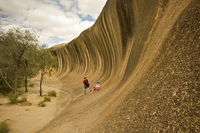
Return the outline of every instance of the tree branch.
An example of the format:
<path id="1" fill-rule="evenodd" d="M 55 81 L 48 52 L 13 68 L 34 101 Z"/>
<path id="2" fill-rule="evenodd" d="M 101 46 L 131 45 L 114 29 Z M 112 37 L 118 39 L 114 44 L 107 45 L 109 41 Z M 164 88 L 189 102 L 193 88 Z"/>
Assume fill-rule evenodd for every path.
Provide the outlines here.
<path id="1" fill-rule="evenodd" d="M 14 90 L 15 89 L 11 86 L 3 75 L 2 71 L 0 69 L 0 75 L 6 84 L 10 89 Z"/>

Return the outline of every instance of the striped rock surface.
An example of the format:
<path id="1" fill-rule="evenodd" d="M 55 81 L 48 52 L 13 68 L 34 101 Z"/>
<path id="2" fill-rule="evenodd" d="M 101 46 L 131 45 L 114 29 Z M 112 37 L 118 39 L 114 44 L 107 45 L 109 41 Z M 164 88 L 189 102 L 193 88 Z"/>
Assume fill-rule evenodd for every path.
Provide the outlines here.
<path id="1" fill-rule="evenodd" d="M 125 133 L 137 133 L 168 132 L 172 133 L 195 132 L 200 132 L 200 102 L 199 98 L 200 82 L 200 0 L 108 0 L 100 15 L 94 25 L 81 33 L 79 37 L 68 43 L 55 46 L 49 49 L 58 56 L 59 63 L 59 67 L 56 75 L 63 84 L 63 91 L 71 93 L 73 97 L 73 102 L 57 117 L 45 127 L 40 132 L 56 132 L 60 133 L 69 132 L 89 132 L 94 133 L 98 132 Z M 92 87 L 98 80 L 101 84 L 103 89 L 99 92 L 84 96 L 83 95 L 82 79 L 86 76 L 89 80 Z"/>

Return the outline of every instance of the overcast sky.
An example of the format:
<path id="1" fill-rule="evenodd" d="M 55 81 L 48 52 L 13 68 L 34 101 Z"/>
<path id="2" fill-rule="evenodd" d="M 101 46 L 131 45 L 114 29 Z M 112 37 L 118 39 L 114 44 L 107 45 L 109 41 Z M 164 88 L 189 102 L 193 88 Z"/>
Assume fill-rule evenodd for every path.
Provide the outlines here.
<path id="1" fill-rule="evenodd" d="M 93 25 L 95 21 L 99 15 L 105 4 L 107 0 L 0 0 L 0 24 L 1 28 L 7 29 L 11 27 L 30 28 L 34 29 L 38 33 L 40 42 L 46 44 L 50 46 L 61 43 L 70 41 L 76 37 L 84 30 Z"/>

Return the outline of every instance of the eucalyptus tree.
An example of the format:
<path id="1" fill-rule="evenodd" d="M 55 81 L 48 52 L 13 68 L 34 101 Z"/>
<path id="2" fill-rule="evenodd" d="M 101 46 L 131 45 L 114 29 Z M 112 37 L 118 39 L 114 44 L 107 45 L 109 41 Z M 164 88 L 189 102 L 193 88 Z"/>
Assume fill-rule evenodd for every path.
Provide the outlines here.
<path id="1" fill-rule="evenodd" d="M 0 76 L 1 82 L 13 91 L 16 91 L 19 86 L 19 84 L 23 81 L 25 73 L 27 73 L 28 64 L 31 59 L 30 58 L 33 52 L 31 51 L 35 51 L 37 48 L 38 42 L 38 38 L 36 34 L 31 30 L 25 30 L 16 28 L 12 28 L 6 31 L 2 29 L 0 29 Z"/>
<path id="2" fill-rule="evenodd" d="M 42 86 L 44 78 L 44 76 L 48 73 L 49 73 L 54 69 L 57 64 L 57 57 L 54 55 L 47 49 L 43 47 L 38 53 L 39 56 L 38 61 L 40 73 L 40 96 L 42 96 Z"/>

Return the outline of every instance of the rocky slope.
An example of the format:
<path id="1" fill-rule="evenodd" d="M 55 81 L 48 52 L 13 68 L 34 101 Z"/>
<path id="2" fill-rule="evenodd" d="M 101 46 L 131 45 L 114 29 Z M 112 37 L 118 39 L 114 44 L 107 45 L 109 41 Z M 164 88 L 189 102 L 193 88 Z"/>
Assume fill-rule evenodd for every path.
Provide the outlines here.
<path id="1" fill-rule="evenodd" d="M 200 132 L 200 107 L 199 92 L 200 78 L 200 0 L 195 0 L 108 0 L 101 14 L 94 25 L 80 34 L 80 36 L 69 43 L 56 46 L 49 49 L 58 56 L 59 62 L 58 78 L 65 84 L 70 84 L 72 88 L 81 88 L 81 81 L 84 76 L 88 77 L 92 84 L 99 80 L 102 84 L 104 90 L 94 97 L 87 97 L 94 101 L 87 101 L 87 98 L 79 99 L 87 102 L 87 106 L 79 109 L 83 111 L 73 115 L 80 114 L 84 112 L 86 117 L 80 117 L 75 119 L 83 122 L 88 118 L 91 124 L 76 123 L 76 126 L 70 126 L 73 128 L 77 128 L 81 127 L 80 130 L 75 130 L 72 132 L 139 132 Z M 43 132 L 52 131 L 61 132 L 66 131 L 70 131 L 66 118 L 62 117 L 68 115 L 69 111 L 65 110 L 62 114 L 43 129 Z M 81 91 L 76 91 L 79 96 Z M 90 114 L 96 114 L 90 118 Z M 98 102 L 95 97 L 100 99 Z M 74 121 L 70 118 L 68 121 Z M 81 103 L 86 105 L 86 102 Z"/>

